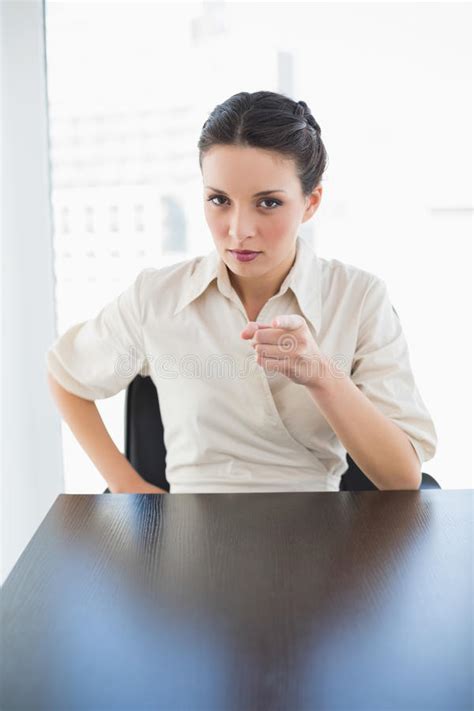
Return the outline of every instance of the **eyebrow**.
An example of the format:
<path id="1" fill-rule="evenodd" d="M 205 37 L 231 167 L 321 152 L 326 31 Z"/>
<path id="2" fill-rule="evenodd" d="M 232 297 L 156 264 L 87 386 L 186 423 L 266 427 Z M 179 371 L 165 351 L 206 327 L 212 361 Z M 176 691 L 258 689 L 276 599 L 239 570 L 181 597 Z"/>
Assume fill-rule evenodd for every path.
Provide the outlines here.
<path id="1" fill-rule="evenodd" d="M 260 191 L 254 194 L 252 197 L 257 197 L 270 194 L 279 192 L 286 193 L 286 191 L 282 189 L 274 189 L 272 190 L 268 190 Z M 210 186 L 204 186 L 207 188 L 214 191 L 227 196 L 228 197 L 229 197 L 225 191 L 214 188 Z"/>

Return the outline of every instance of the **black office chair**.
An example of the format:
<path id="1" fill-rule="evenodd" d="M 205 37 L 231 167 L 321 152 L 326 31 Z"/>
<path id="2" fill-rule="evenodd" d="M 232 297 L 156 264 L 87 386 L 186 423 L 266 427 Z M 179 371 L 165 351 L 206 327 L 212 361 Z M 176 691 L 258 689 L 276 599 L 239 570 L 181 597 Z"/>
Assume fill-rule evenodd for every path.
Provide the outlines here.
<path id="1" fill-rule="evenodd" d="M 139 474 L 147 481 L 169 492 L 170 486 L 165 476 L 166 466 L 166 451 L 163 439 L 163 426 L 158 399 L 157 391 L 151 377 L 137 375 L 129 385 L 126 391 L 125 412 L 125 456 Z M 341 476 L 340 491 L 352 491 L 377 490 L 376 486 L 371 482 L 347 453 L 348 470 Z M 441 488 L 434 478 L 428 474 L 423 473 L 420 489 L 437 489 Z M 103 493 L 111 493 L 108 488 Z"/>

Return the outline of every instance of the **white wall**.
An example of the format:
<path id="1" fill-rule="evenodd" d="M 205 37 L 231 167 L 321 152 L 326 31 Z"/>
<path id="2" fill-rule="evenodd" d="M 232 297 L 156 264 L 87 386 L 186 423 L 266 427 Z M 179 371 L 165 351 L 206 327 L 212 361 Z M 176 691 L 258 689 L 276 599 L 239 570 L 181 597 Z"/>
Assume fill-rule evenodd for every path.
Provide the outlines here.
<path id="1" fill-rule="evenodd" d="M 43 7 L 41 1 L 13 2 L 3 0 L 0 4 L 1 59 L 2 65 L 1 81 L 2 175 L 1 187 L 2 215 L 2 364 L 1 388 L 2 416 L 1 424 L 2 442 L 1 501 L 2 505 L 1 578 L 3 582 L 58 495 L 64 491 L 61 455 L 60 422 L 49 394 L 44 364 L 44 354 L 55 336 L 54 292 L 48 156 Z"/>

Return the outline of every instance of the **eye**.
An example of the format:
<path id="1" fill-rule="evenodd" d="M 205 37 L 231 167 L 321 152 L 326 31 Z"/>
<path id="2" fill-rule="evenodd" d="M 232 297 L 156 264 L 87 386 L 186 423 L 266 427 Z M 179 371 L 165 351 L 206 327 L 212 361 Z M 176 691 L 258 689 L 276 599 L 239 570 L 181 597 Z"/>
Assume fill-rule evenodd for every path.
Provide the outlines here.
<path id="1" fill-rule="evenodd" d="M 220 206 L 222 204 L 220 203 L 214 203 L 213 200 L 221 198 L 224 198 L 224 196 L 220 195 L 214 195 L 207 198 L 207 201 L 212 203 L 212 204 L 216 206 Z"/>
<path id="2" fill-rule="evenodd" d="M 274 209 L 277 207 L 282 205 L 282 202 L 276 199 L 270 198 L 265 198 L 260 201 L 262 203 L 266 202 L 267 203 L 274 203 L 274 207 L 266 207 L 266 212 Z M 217 207 L 222 206 L 222 203 L 216 203 L 212 201 L 222 198 L 225 200 L 228 199 L 223 195 L 212 195 L 206 200 Z"/>
<path id="3" fill-rule="evenodd" d="M 275 209 L 276 206 L 278 206 L 282 204 L 279 200 L 271 198 L 265 198 L 260 202 L 270 202 L 275 204 L 275 207 L 274 207 L 269 209 Z"/>

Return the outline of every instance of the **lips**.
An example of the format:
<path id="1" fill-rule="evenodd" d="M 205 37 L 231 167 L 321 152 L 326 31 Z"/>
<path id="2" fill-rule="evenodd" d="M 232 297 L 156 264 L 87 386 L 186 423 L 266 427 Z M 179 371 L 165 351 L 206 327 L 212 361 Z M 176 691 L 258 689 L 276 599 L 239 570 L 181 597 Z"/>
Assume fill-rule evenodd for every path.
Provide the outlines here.
<path id="1" fill-rule="evenodd" d="M 229 250 L 234 259 L 241 263 L 246 262 L 250 262 L 255 260 L 262 253 L 258 251 L 242 250 Z"/>
<path id="2" fill-rule="evenodd" d="M 244 254 L 242 255 L 249 254 L 255 254 L 259 253 L 258 251 L 242 250 L 228 250 L 237 254 Z"/>

